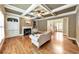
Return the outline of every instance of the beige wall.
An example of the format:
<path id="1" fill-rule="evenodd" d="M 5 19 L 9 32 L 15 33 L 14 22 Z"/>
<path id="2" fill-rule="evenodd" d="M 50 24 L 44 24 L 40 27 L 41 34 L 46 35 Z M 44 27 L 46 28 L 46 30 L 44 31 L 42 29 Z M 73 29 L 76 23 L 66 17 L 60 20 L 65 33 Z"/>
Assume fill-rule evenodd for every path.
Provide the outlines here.
<path id="1" fill-rule="evenodd" d="M 20 19 L 20 34 L 22 34 L 22 27 L 26 26 L 25 21 L 25 19 L 21 18 Z"/>
<path id="2" fill-rule="evenodd" d="M 7 15 L 5 15 L 5 20 L 4 18 L 5 23 L 4 28 L 5 26 L 5 38 L 7 36 L 6 25 Z"/>
<path id="3" fill-rule="evenodd" d="M 76 14 L 72 15 L 66 16 L 67 18 L 62 17 L 65 19 L 63 20 L 64 24 L 63 22 L 64 33 L 68 35 L 69 37 L 76 38 Z"/>
<path id="4" fill-rule="evenodd" d="M 64 17 L 63 20 L 63 31 L 64 35 L 70 36 L 68 34 L 68 20 L 69 18 L 68 17 Z"/>
<path id="5" fill-rule="evenodd" d="M 40 31 L 47 31 L 47 20 L 38 20 L 37 23 L 37 29 Z"/>
<path id="6" fill-rule="evenodd" d="M 77 5 L 78 9 L 76 16 L 76 36 L 78 43 L 79 41 L 79 4 L 78 7 Z"/>
<path id="7" fill-rule="evenodd" d="M 77 38 L 76 37 L 76 14 L 69 16 L 68 26 L 69 25 L 68 27 L 69 31 L 69 37 Z"/>
<path id="8" fill-rule="evenodd" d="M 20 18 L 20 34 L 22 34 L 22 27 L 33 26 L 32 23 L 32 20 L 24 19 L 25 18 Z M 28 21 L 32 24 L 27 24 L 26 22 L 28 22 Z"/>

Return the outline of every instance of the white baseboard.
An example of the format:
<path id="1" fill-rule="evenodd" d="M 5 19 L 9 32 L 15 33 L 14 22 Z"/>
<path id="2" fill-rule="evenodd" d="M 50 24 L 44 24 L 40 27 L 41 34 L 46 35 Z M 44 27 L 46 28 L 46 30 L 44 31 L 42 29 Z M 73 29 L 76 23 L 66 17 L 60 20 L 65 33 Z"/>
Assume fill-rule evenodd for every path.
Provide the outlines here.
<path id="1" fill-rule="evenodd" d="M 79 48 L 79 42 L 76 40 L 78 46 Z"/>
<path id="2" fill-rule="evenodd" d="M 4 38 L 10 38 L 18 36 L 23 36 L 23 34 L 19 34 L 15 36 L 7 36 Z"/>
<path id="3" fill-rule="evenodd" d="M 68 34 L 63 33 L 65 34 L 63 35 L 68 37 Z"/>
<path id="4" fill-rule="evenodd" d="M 76 40 L 77 39 L 73 37 L 69 37 L 68 34 L 64 33 L 64 36 L 67 36 L 67 38 L 72 40 Z"/>
<path id="5" fill-rule="evenodd" d="M 67 37 L 69 38 L 67 39 L 76 40 L 76 38 L 71 37 Z"/>
<path id="6" fill-rule="evenodd" d="M 76 38 L 76 42 L 79 48 L 79 43 Z"/>
<path id="7" fill-rule="evenodd" d="M 67 37 L 71 40 L 75 40 L 77 44 L 78 48 L 79 46 L 79 41 L 78 43 L 77 38 L 69 37 Z"/>

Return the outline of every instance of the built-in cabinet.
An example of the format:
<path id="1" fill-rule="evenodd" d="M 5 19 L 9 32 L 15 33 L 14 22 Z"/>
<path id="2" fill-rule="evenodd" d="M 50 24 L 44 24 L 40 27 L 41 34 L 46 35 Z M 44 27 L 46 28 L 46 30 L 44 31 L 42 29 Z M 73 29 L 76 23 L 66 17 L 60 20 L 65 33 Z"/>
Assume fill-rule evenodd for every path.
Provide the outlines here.
<path id="1" fill-rule="evenodd" d="M 7 34 L 6 32 L 7 36 L 8 37 L 18 36 L 19 34 L 19 17 L 11 16 L 7 16 L 6 24 L 6 28 Z"/>

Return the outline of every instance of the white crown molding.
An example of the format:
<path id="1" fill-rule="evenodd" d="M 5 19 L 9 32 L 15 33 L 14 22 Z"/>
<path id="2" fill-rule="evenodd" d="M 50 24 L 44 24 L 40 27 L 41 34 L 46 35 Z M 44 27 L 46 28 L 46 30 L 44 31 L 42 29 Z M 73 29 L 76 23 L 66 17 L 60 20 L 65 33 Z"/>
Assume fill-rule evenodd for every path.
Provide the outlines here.
<path id="1" fill-rule="evenodd" d="M 65 5 L 52 10 L 52 14 L 54 12 L 56 12 L 66 9 L 77 5 L 75 4 L 67 4 L 69 5 Z"/>

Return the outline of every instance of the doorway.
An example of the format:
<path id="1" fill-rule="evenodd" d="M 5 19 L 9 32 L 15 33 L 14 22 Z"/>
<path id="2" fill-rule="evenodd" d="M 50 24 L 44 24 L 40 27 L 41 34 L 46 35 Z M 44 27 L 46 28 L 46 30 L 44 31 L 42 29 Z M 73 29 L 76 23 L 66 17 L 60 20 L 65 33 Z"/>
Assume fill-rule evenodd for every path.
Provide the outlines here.
<path id="1" fill-rule="evenodd" d="M 59 19 L 48 20 L 47 23 L 47 30 L 49 31 L 50 30 L 54 32 L 63 32 L 63 18 L 61 18 Z"/>

